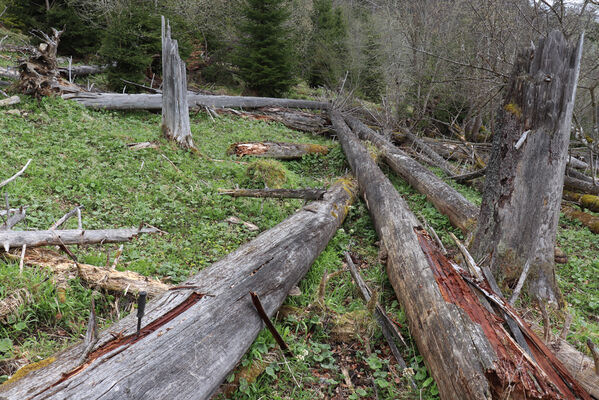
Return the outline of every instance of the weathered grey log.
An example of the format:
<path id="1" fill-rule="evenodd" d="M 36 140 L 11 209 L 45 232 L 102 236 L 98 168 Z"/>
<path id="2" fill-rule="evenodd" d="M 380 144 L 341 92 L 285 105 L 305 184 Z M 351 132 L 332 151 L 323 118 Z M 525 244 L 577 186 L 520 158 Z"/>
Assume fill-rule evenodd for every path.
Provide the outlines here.
<path id="1" fill-rule="evenodd" d="M 468 173 L 460 175 L 451 176 L 451 180 L 452 179 L 459 183 L 464 182 L 478 178 L 484 176 L 486 173 L 486 168 L 479 168 L 478 170 Z"/>
<path id="2" fill-rule="evenodd" d="M 559 31 L 553 31 L 545 38 L 540 40 L 537 47 L 528 48 L 518 56 L 503 106 L 500 110 L 492 153 L 487 170 L 485 186 L 477 230 L 472 246 L 472 254 L 477 259 L 487 258 L 490 262 L 490 267 L 499 282 L 506 284 L 517 281 L 526 263 L 530 261 L 530 272 L 527 284 L 530 297 L 541 301 L 562 304 L 562 299 L 555 277 L 554 251 L 568 151 L 569 137 L 582 49 L 583 38 L 571 46 Z"/>
<path id="3" fill-rule="evenodd" d="M 478 214 L 478 208 L 450 186 L 444 182 L 428 169 L 423 166 L 357 119 L 352 117 L 347 117 L 346 120 L 353 130 L 358 133 L 361 139 L 371 141 L 380 150 L 385 162 L 391 167 L 394 172 L 404 179 L 419 192 L 426 195 L 428 200 L 443 214 L 447 216 L 452 224 L 466 233 L 474 228 Z"/>
<path id="4" fill-rule="evenodd" d="M 10 215 L 7 219 L 0 227 L 0 231 L 3 230 L 8 230 L 12 229 L 15 225 L 24 219 L 25 219 L 26 215 L 26 208 L 23 208 L 19 209 Z"/>
<path id="5" fill-rule="evenodd" d="M 162 129 L 163 133 L 166 137 L 174 140 L 183 148 L 194 148 L 191 132 L 189 116 L 189 108 L 187 100 L 187 80 L 185 63 L 180 59 L 178 49 L 178 41 L 171 38 L 171 31 L 170 24 L 162 15 L 162 59 L 163 81 L 162 106 Z"/>
<path id="6" fill-rule="evenodd" d="M 242 108 L 249 109 L 265 107 L 278 107 L 308 109 L 317 109 L 326 110 L 329 104 L 323 102 L 304 100 L 260 97 L 225 96 L 199 95 L 188 95 L 187 98 L 189 107 L 229 108 Z M 161 110 L 162 106 L 162 94 L 127 94 L 105 93 L 93 93 L 79 92 L 81 93 L 67 94 L 61 96 L 66 99 L 72 99 L 87 107 L 101 109 L 124 110 Z"/>
<path id="7" fill-rule="evenodd" d="M 564 178 L 564 188 L 568 190 L 573 191 L 581 192 L 589 194 L 599 195 L 599 185 L 595 185 L 591 182 L 590 182 L 575 178 L 571 176 L 565 175 Z"/>
<path id="8" fill-rule="evenodd" d="M 241 117 L 255 120 L 279 122 L 292 129 L 322 135 L 327 135 L 331 133 L 330 123 L 325 114 L 317 114 L 309 112 L 305 112 L 300 110 L 278 107 L 261 107 L 252 112 L 242 112 L 231 109 L 215 109 L 218 114 L 232 114 Z"/>
<path id="9" fill-rule="evenodd" d="M 411 143 L 418 149 L 419 149 L 440 168 L 444 171 L 443 172 L 449 176 L 455 175 L 453 169 L 449 163 L 442 157 L 438 154 L 430 147 L 416 136 L 408 130 L 405 133 L 406 139 Z"/>
<path id="10" fill-rule="evenodd" d="M 379 237 L 383 242 L 388 252 L 387 273 L 400 303 L 405 311 L 412 335 L 425 362 L 436 382 L 442 399 L 489 399 L 494 398 L 561 399 L 590 398 L 563 369 L 558 373 L 548 365 L 559 367 L 557 361 L 547 361 L 542 368 L 529 358 L 504 329 L 500 319 L 481 305 L 477 296 L 436 247 L 433 241 L 424 234 L 417 219 L 410 211 L 391 183 L 381 171 L 338 113 L 332 111 L 331 119 L 349 163 L 356 176 Z M 538 360 L 548 360 L 552 355 L 533 347 L 534 357 Z M 563 376 L 567 383 L 558 376 Z"/>
<path id="11" fill-rule="evenodd" d="M 0 107 L 6 106 L 13 105 L 20 103 L 20 97 L 15 95 L 16 96 L 12 96 L 5 99 L 0 100 Z"/>
<path id="12" fill-rule="evenodd" d="M 327 154 L 329 150 L 327 146 L 316 144 L 292 143 L 270 142 L 251 142 L 249 143 L 235 143 L 230 146 L 227 151 L 227 155 L 248 156 L 274 158 L 284 160 L 289 160 L 298 159 L 309 154 Z"/>
<path id="13" fill-rule="evenodd" d="M 234 197 L 243 197 L 266 198 L 276 198 L 281 199 L 288 198 L 292 198 L 308 200 L 320 200 L 327 191 L 324 189 L 273 189 L 267 188 L 269 189 L 219 189 L 218 192 L 221 195 L 228 195 Z"/>
<path id="14" fill-rule="evenodd" d="M 19 78 L 19 74 L 18 67 L 17 68 L 13 67 L 0 67 L 0 77 L 11 79 L 17 79 Z"/>
<path id="15" fill-rule="evenodd" d="M 567 163 L 568 166 L 572 168 L 585 170 L 585 169 L 589 168 L 589 164 L 585 162 L 574 157 L 572 157 L 568 156 Z"/>
<path id="16" fill-rule="evenodd" d="M 6 250 L 13 248 L 20 248 L 25 244 L 28 248 L 35 247 L 52 245 L 87 244 L 127 242 L 140 234 L 151 233 L 157 233 L 162 232 L 155 228 L 124 228 L 122 229 L 90 230 L 57 230 L 35 231 L 0 231 L 0 245 Z"/>
<path id="17" fill-rule="evenodd" d="M 593 178 L 590 176 L 571 167 L 567 166 L 566 169 L 566 176 L 567 176 L 587 182 L 593 183 Z"/>
<path id="18" fill-rule="evenodd" d="M 86 76 L 103 73 L 108 67 L 107 65 L 77 65 L 70 68 L 70 72 L 72 76 L 77 76 L 81 77 Z M 69 73 L 69 67 L 59 67 L 58 70 L 60 74 L 68 77 Z"/>
<path id="19" fill-rule="evenodd" d="M 322 201 L 311 203 L 292 216 L 201 272 L 181 286 L 181 290 L 171 290 L 147 305 L 140 336 L 136 337 L 136 317 L 133 313 L 102 333 L 95 348 L 81 367 L 76 362 L 85 348 L 83 343 L 73 346 L 44 362 L 19 380 L 0 385 L 0 399 L 119 399 L 209 399 L 247 350 L 263 326 L 250 298 L 250 290 L 258 294 L 267 313 L 271 317 L 281 305 L 291 288 L 297 284 L 340 226 L 354 197 L 355 189 L 351 180 L 344 180 L 332 187 Z M 120 332 L 116 340 L 112 332 Z"/>

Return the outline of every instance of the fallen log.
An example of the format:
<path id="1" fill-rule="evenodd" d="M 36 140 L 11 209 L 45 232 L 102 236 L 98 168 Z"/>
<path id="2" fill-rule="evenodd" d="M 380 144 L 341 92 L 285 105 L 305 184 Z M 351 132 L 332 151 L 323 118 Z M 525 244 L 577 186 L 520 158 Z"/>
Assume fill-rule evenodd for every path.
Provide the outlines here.
<path id="1" fill-rule="evenodd" d="M 10 79 L 18 79 L 19 77 L 19 73 L 18 68 L 12 67 L 0 67 L 0 77 Z"/>
<path id="2" fill-rule="evenodd" d="M 266 198 L 276 198 L 280 199 L 289 198 L 294 198 L 308 200 L 320 200 L 327 191 L 324 189 L 313 189 L 308 189 L 219 189 L 218 192 L 221 195 L 228 195 L 234 197 L 243 197 Z"/>
<path id="3" fill-rule="evenodd" d="M 386 247 L 388 255 L 387 273 L 400 303 L 405 311 L 412 335 L 425 362 L 437 384 L 442 399 L 488 399 L 492 398 L 563 399 L 590 398 L 549 353 L 537 347 L 539 343 L 530 341 L 536 362 L 532 360 L 503 328 L 503 320 L 482 306 L 475 292 L 467 284 L 421 229 L 417 220 L 393 186 L 380 170 L 337 112 L 331 112 L 331 121 L 362 191 L 377 232 Z"/>
<path id="4" fill-rule="evenodd" d="M 153 297 L 161 294 L 170 289 L 172 285 L 167 285 L 156 279 L 147 277 L 133 271 L 119 271 L 114 269 L 104 268 L 88 264 L 81 263 L 77 263 L 53 251 L 46 249 L 32 249 L 27 251 L 24 257 L 24 264 L 32 266 L 36 266 L 49 269 L 53 272 L 52 281 L 59 287 L 67 287 L 70 280 L 78 277 L 85 282 L 91 287 L 103 289 L 110 292 L 139 294 L 138 293 L 144 291 L 149 295 Z M 9 257 L 16 260 L 20 259 L 20 255 L 14 255 L 9 253 Z"/>
<path id="5" fill-rule="evenodd" d="M 459 183 L 465 182 L 471 180 L 484 176 L 486 173 L 486 168 L 479 168 L 478 170 L 468 173 L 460 175 L 451 176 L 450 178 L 454 180 Z"/>
<path id="6" fill-rule="evenodd" d="M 563 192 L 563 199 L 570 201 L 576 202 L 584 209 L 588 209 L 594 212 L 599 212 L 599 196 L 578 193 L 565 190 Z"/>
<path id="7" fill-rule="evenodd" d="M 419 149 L 440 168 L 449 176 L 455 175 L 452 166 L 442 157 L 438 154 L 430 147 L 416 136 L 409 131 L 406 131 L 405 136 L 407 140 Z"/>
<path id="8" fill-rule="evenodd" d="M 0 107 L 6 106 L 13 105 L 20 103 L 20 97 L 15 95 L 16 96 L 12 96 L 5 99 L 0 100 Z"/>
<path id="9" fill-rule="evenodd" d="M 348 116 L 346 120 L 353 130 L 358 133 L 361 139 L 370 141 L 380 150 L 385 161 L 395 173 L 405 180 L 419 192 L 426 195 L 428 200 L 443 214 L 447 216 L 452 224 L 466 233 L 474 228 L 478 214 L 478 208 L 454 189 L 444 182 L 428 169 L 416 161 L 357 119 Z"/>
<path id="10" fill-rule="evenodd" d="M 565 175 L 564 178 L 564 188 L 571 191 L 581 192 L 595 195 L 599 195 L 599 185 L 595 185 L 591 182 L 584 181 L 576 178 Z"/>
<path id="11" fill-rule="evenodd" d="M 126 242 L 131 240 L 140 234 L 151 233 L 158 233 L 162 231 L 152 227 L 139 229 L 135 228 L 109 229 L 103 230 L 82 230 L 78 229 L 72 230 L 21 231 L 0 231 L 0 245 L 7 251 L 11 248 L 21 248 L 25 244 L 28 248 L 35 247 L 53 245 L 88 244 Z"/>
<path id="12" fill-rule="evenodd" d="M 567 205 L 562 205 L 561 210 L 565 215 L 572 219 L 579 221 L 583 225 L 589 228 L 590 231 L 596 234 L 599 234 L 599 217 L 590 214 L 576 209 Z"/>
<path id="13" fill-rule="evenodd" d="M 276 107 L 310 109 L 319 109 L 324 110 L 328 109 L 328 103 L 305 100 L 258 97 L 228 96 L 196 95 L 192 95 L 188 94 L 188 103 L 190 107 L 227 108 L 244 108 L 249 109 L 265 107 Z M 132 94 L 98 93 L 79 92 L 61 95 L 65 99 L 71 99 L 87 107 L 101 109 L 124 110 L 161 110 L 162 106 L 162 94 Z"/>
<path id="14" fill-rule="evenodd" d="M 278 107 L 262 107 L 253 112 L 242 112 L 232 109 L 223 108 L 215 110 L 219 114 L 235 115 L 244 118 L 262 121 L 277 122 L 281 123 L 291 129 L 322 135 L 327 135 L 331 132 L 330 123 L 324 114 L 319 114 L 286 108 Z"/>
<path id="15" fill-rule="evenodd" d="M 0 386 L 0 398 L 55 399 L 121 399 L 125 397 L 133 399 L 208 399 L 247 350 L 263 326 L 250 298 L 250 291 L 257 293 L 268 316 L 272 317 L 286 297 L 289 291 L 303 276 L 334 234 L 346 215 L 355 193 L 352 181 L 342 179 L 329 190 L 322 201 L 311 203 L 292 216 L 201 272 L 181 286 L 181 290 L 171 290 L 146 305 L 144 320 L 140 333 L 136 335 L 137 317 L 132 313 L 101 334 L 97 343 L 81 365 L 77 361 L 86 348 L 85 343 L 80 343 L 28 368 L 20 379 L 10 380 Z"/>
<path id="16" fill-rule="evenodd" d="M 567 160 L 567 166 L 572 168 L 585 170 L 590 167 L 588 163 L 571 156 L 569 156 Z"/>
<path id="17" fill-rule="evenodd" d="M 274 158 L 284 160 L 289 160 L 298 159 L 309 154 L 319 154 L 326 155 L 329 150 L 327 146 L 315 144 L 292 143 L 270 142 L 253 142 L 249 143 L 235 143 L 230 146 L 227 151 L 228 155 L 263 157 Z"/>
<path id="18" fill-rule="evenodd" d="M 576 179 L 582 180 L 583 181 L 592 183 L 593 182 L 593 178 L 592 177 L 585 174 L 570 167 L 566 167 L 566 175 Z"/>
<path id="19" fill-rule="evenodd" d="M 77 65 L 69 67 L 62 67 L 58 68 L 59 73 L 68 78 L 70 69 L 70 76 L 77 76 L 81 77 L 86 76 L 98 74 L 102 73 L 108 69 L 108 65 Z"/>

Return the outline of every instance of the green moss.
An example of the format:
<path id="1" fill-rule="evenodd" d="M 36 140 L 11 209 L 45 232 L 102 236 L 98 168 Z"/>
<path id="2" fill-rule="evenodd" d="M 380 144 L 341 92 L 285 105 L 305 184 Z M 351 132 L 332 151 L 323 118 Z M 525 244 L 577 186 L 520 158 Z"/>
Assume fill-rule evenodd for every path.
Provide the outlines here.
<path id="1" fill-rule="evenodd" d="M 513 103 L 509 103 L 504 106 L 504 110 L 507 112 L 512 114 L 518 118 L 521 118 L 522 116 L 522 111 L 520 107 L 517 104 Z"/>
<path id="2" fill-rule="evenodd" d="M 270 159 L 262 159 L 251 162 L 246 169 L 246 175 L 249 180 L 252 187 L 262 187 L 266 186 L 270 188 L 280 188 L 287 182 L 287 170 L 281 162 Z"/>

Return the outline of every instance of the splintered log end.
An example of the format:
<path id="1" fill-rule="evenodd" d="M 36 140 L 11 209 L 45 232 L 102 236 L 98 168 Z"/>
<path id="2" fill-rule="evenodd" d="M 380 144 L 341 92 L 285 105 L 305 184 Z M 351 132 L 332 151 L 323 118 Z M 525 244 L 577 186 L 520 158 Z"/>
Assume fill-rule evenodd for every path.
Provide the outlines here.
<path id="1" fill-rule="evenodd" d="M 236 155 L 240 157 L 251 155 L 260 155 L 266 153 L 270 147 L 267 144 L 259 142 L 255 143 L 235 143 L 230 146 L 227 150 L 227 155 Z"/>
<path id="2" fill-rule="evenodd" d="M 415 231 L 422 250 L 432 270 L 440 291 L 445 301 L 459 307 L 470 320 L 480 326 L 485 338 L 493 349 L 496 359 L 491 367 L 484 371 L 494 398 L 533 399 L 575 399 L 579 398 L 590 399 L 588 395 L 568 373 L 536 336 L 528 326 L 521 327 L 525 331 L 534 359 L 523 350 L 506 330 L 503 325 L 505 321 L 485 308 L 474 291 L 466 282 L 462 275 L 468 275 L 465 271 L 458 273 L 458 268 L 442 254 L 426 231 L 416 226 Z M 488 293 L 494 293 L 485 281 L 481 285 Z"/>

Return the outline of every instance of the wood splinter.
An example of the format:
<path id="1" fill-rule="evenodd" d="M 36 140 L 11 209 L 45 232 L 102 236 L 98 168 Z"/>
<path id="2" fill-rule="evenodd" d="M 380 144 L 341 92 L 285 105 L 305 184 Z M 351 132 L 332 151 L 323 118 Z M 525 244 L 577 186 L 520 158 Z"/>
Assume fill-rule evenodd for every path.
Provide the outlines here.
<path id="1" fill-rule="evenodd" d="M 595 369 L 595 373 L 599 376 L 599 350 L 595 344 L 590 340 L 592 339 L 587 339 L 587 345 L 591 352 L 594 362 Z"/>
<path id="2" fill-rule="evenodd" d="M 286 353 L 291 356 L 293 355 L 285 342 L 278 332 L 268 316 L 265 311 L 258 296 L 254 291 L 249 291 L 253 303 L 259 315 L 264 322 L 278 344 L 282 350 Z"/>

